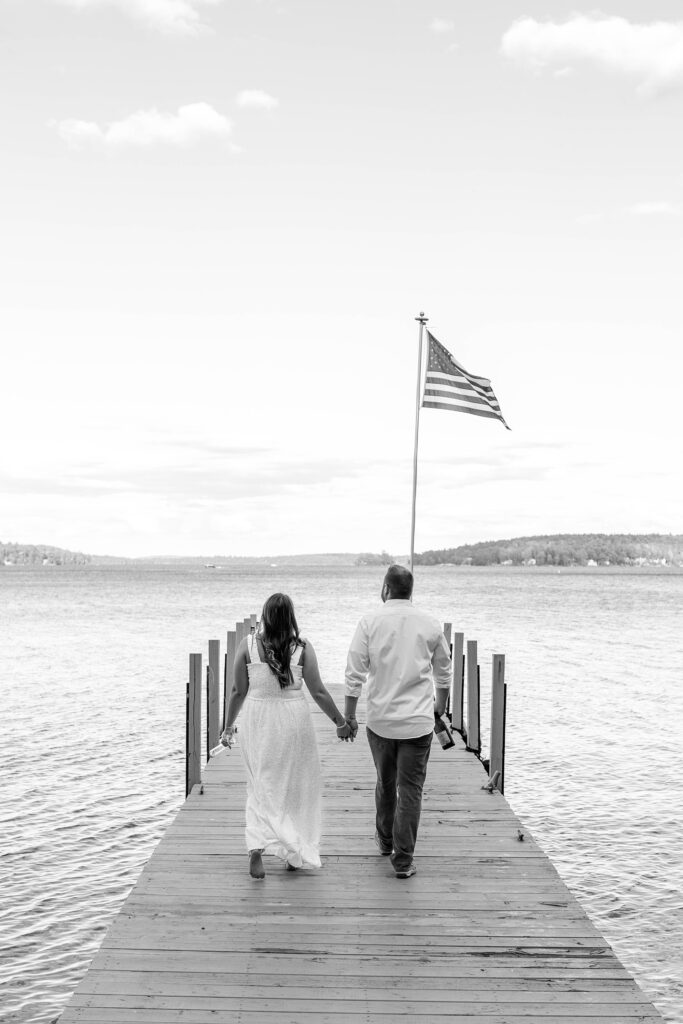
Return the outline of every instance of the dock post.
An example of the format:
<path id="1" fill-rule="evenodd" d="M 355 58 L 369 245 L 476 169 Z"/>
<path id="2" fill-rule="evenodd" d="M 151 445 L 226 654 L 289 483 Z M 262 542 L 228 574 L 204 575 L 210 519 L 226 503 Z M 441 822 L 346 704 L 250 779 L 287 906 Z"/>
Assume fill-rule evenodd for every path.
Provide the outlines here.
<path id="1" fill-rule="evenodd" d="M 479 755 L 481 748 L 479 702 L 479 669 L 477 661 L 477 641 L 467 641 L 467 749 Z"/>
<path id="2" fill-rule="evenodd" d="M 242 636 L 249 636 L 251 628 L 251 616 L 246 616 L 243 621 L 244 632 Z"/>
<path id="3" fill-rule="evenodd" d="M 225 728 L 229 701 L 234 679 L 234 665 L 236 646 L 236 634 L 235 630 L 228 630 L 226 638 L 226 649 L 224 673 L 223 728 Z"/>
<path id="4" fill-rule="evenodd" d="M 219 685 L 220 659 L 220 640 L 209 640 L 208 648 L 207 683 L 206 712 L 206 760 L 209 761 L 209 751 L 218 745 L 220 730 L 220 689 Z"/>
<path id="5" fill-rule="evenodd" d="M 452 623 L 448 622 L 444 622 L 443 630 L 446 642 L 449 647 L 452 659 L 453 648 L 452 639 Z M 450 706 L 452 691 L 452 678 L 451 680 L 451 685 L 449 688 L 445 713 L 449 719 L 451 718 L 450 711 Z"/>
<path id="6" fill-rule="evenodd" d="M 494 654 L 492 666 L 492 680 L 489 777 L 491 781 L 499 774 L 495 787 L 504 794 L 505 740 L 506 686 L 505 681 L 505 656 L 500 654 Z"/>
<path id="7" fill-rule="evenodd" d="M 464 634 L 456 631 L 453 635 L 452 657 L 453 675 L 450 704 L 451 724 L 453 729 L 463 735 L 464 730 L 463 721 L 464 671 Z"/>
<path id="8" fill-rule="evenodd" d="M 198 653 L 191 653 L 189 657 L 189 676 L 186 693 L 186 797 L 189 795 L 194 785 L 201 782 L 201 697 L 202 655 Z"/>
<path id="9" fill-rule="evenodd" d="M 250 629 L 255 631 L 258 623 L 258 617 L 256 613 L 251 613 L 250 618 Z"/>

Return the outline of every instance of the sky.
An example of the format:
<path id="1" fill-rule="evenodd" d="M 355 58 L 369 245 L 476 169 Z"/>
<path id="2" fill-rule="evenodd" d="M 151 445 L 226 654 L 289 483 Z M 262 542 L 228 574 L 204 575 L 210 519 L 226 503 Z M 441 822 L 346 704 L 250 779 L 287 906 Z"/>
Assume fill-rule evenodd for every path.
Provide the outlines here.
<path id="1" fill-rule="evenodd" d="M 0 539 L 105 554 L 248 555 L 409 549 L 419 312 L 435 336 L 470 372 L 490 378 L 507 423 L 425 408 L 420 418 L 416 551 L 544 532 L 683 532 L 680 419 L 683 223 L 683 15 L 674 0 L 604 3 L 599 10 L 546 0 L 490 0 L 485 4 L 378 0 L 0 0 L 0 374 Z"/>

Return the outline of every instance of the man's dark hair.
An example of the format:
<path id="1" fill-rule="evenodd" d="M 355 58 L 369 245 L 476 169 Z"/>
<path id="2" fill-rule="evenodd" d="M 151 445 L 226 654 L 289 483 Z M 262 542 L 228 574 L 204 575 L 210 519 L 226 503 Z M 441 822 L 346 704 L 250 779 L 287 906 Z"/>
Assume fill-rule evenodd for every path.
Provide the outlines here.
<path id="1" fill-rule="evenodd" d="M 397 599 L 409 599 L 412 595 L 414 579 L 412 573 L 406 568 L 397 564 L 392 564 L 387 571 L 384 580 L 392 598 Z"/>

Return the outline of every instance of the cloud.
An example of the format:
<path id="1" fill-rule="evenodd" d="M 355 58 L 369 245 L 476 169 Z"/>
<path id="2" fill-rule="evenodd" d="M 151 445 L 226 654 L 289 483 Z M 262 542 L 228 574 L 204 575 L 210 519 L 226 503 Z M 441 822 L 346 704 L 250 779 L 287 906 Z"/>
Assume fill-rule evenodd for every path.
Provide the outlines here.
<path id="1" fill-rule="evenodd" d="M 601 222 L 610 221 L 616 222 L 622 221 L 626 218 L 637 218 L 641 219 L 652 218 L 664 219 L 669 218 L 677 219 L 683 217 L 683 206 L 666 201 L 647 201 L 635 203 L 627 207 L 614 209 L 610 211 L 584 213 L 576 218 L 577 223 L 583 226 L 590 226 Z"/>
<path id="2" fill-rule="evenodd" d="M 653 22 L 646 24 L 633 23 L 624 18 L 596 13 L 591 15 L 575 14 L 564 22 L 543 22 L 527 17 L 516 20 L 502 37 L 501 52 L 505 57 L 538 72 L 555 67 L 563 69 L 582 61 L 593 65 L 600 70 L 633 78 L 637 81 L 637 91 L 643 95 L 653 95 L 666 89 L 683 86 L 683 22 Z"/>
<path id="3" fill-rule="evenodd" d="M 435 17 L 431 22 L 429 27 L 431 31 L 437 34 L 447 34 L 453 32 L 455 29 L 455 22 L 439 17 Z"/>
<path id="4" fill-rule="evenodd" d="M 279 100 L 266 92 L 261 90 L 243 90 L 236 96 L 236 103 L 238 107 L 244 108 L 268 110 L 273 110 L 279 106 Z"/>
<path id="5" fill-rule="evenodd" d="M 280 460 L 265 449 L 252 449 L 248 455 L 240 448 L 227 447 L 219 466 L 213 458 L 217 453 L 214 446 L 199 445 L 193 446 L 199 457 L 188 460 L 173 458 L 167 462 L 149 452 L 135 465 L 130 461 L 104 466 L 100 463 L 84 463 L 63 468 L 57 476 L 40 475 L 28 476 L 0 473 L 0 490 L 5 494 L 66 496 L 75 498 L 100 497 L 122 494 L 160 498 L 166 501 L 185 502 L 205 501 L 223 503 L 245 499 L 260 501 L 275 495 L 302 492 L 308 495 L 313 487 L 327 488 L 335 481 L 362 477 L 375 464 L 349 458 L 297 459 Z M 200 453 L 204 450 L 208 457 L 202 459 Z"/>
<path id="6" fill-rule="evenodd" d="M 683 208 L 669 202 L 663 201 L 656 201 L 652 202 L 643 202 L 637 203 L 627 208 L 625 212 L 635 217 L 662 216 L 679 217 L 683 216 Z"/>
<path id="7" fill-rule="evenodd" d="M 61 138 L 74 148 L 93 146 L 116 150 L 128 148 L 144 148 L 157 144 L 162 144 L 186 148 L 205 140 L 226 141 L 232 132 L 232 123 L 207 103 L 200 102 L 181 106 L 176 114 L 163 113 L 154 109 L 137 112 L 119 121 L 111 122 L 104 128 L 94 122 L 69 119 L 51 123 Z"/>
<path id="8" fill-rule="evenodd" d="M 202 6 L 219 4 L 223 0 L 53 0 L 53 3 L 78 9 L 93 9 L 112 7 L 119 9 L 123 14 L 152 28 L 172 35 L 197 35 L 209 28 L 201 20 L 199 10 Z"/>

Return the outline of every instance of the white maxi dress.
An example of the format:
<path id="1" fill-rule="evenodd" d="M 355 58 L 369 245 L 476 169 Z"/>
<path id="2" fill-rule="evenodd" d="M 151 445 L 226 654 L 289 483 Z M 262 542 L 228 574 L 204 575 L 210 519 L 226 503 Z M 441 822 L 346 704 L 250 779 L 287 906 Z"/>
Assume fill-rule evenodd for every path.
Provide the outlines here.
<path id="1" fill-rule="evenodd" d="M 312 719 L 303 691 L 303 671 L 300 664 L 292 664 L 293 683 L 282 689 L 276 675 L 260 657 L 253 633 L 249 641 L 250 661 L 248 665 L 249 688 L 240 719 L 239 744 L 247 775 L 246 822 L 246 845 L 248 850 L 261 849 L 280 858 L 297 868 L 317 868 L 321 866 L 319 851 L 321 827 L 321 782 L 319 757 Z"/>

